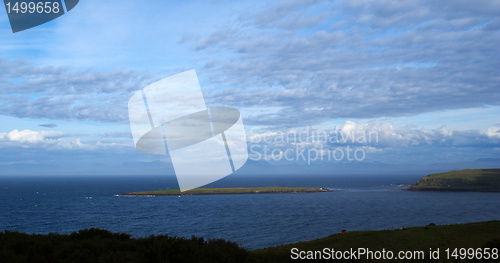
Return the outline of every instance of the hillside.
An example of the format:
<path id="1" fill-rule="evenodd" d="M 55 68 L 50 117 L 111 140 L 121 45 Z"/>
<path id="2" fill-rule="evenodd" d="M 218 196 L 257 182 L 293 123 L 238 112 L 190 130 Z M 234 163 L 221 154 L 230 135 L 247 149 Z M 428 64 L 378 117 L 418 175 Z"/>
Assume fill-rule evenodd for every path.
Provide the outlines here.
<path id="1" fill-rule="evenodd" d="M 372 251 L 393 251 L 394 257 L 388 262 L 449 262 L 454 260 L 451 252 L 455 248 L 470 248 L 474 249 L 489 247 L 488 251 L 496 251 L 496 259 L 500 258 L 498 254 L 500 243 L 500 221 L 485 222 L 449 225 L 440 225 L 430 224 L 426 226 L 403 228 L 393 230 L 341 232 L 330 236 L 309 241 L 290 244 L 251 251 L 258 258 L 262 258 L 266 262 L 293 262 L 298 261 L 291 258 L 293 248 L 297 251 L 320 251 L 322 255 L 316 254 L 316 260 L 321 259 L 326 262 L 334 262 L 323 253 L 325 248 L 343 252 L 352 250 L 365 249 Z M 399 251 L 411 251 L 412 260 L 397 260 Z M 430 249 L 436 252 L 439 247 L 439 260 L 430 260 L 429 255 Z M 384 260 L 367 260 L 367 256 L 359 256 L 357 261 L 366 262 L 384 262 Z M 449 255 L 445 250 L 450 247 Z M 415 252 L 424 252 L 420 256 Z M 342 262 L 349 260 L 334 260 Z M 307 256 L 307 252 L 301 255 Z M 497 261 L 490 258 L 492 262 Z"/>
<path id="2" fill-rule="evenodd" d="M 475 191 L 496 192 L 500 192 L 500 169 L 467 169 L 463 170 L 457 170 L 448 172 L 431 174 L 428 175 L 419 180 L 416 184 L 408 188 L 407 190 L 414 191 Z"/>

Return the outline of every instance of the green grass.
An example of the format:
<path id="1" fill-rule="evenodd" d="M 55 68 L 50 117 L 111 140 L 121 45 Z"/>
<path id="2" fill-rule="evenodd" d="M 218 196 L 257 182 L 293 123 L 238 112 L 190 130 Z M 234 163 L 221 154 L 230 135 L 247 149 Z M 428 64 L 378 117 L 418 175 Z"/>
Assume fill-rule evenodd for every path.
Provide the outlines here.
<path id="1" fill-rule="evenodd" d="M 479 248 L 487 246 L 498 246 L 500 242 L 500 221 L 491 221 L 486 222 L 450 225 L 438 225 L 430 224 L 424 227 L 411 227 L 402 229 L 374 231 L 357 231 L 340 233 L 310 241 L 296 243 L 255 250 L 251 252 L 272 262 L 279 262 L 294 261 L 290 259 L 292 247 L 304 251 L 310 251 L 322 250 L 325 248 L 331 248 L 342 251 L 359 248 L 368 248 L 371 250 L 389 250 L 396 254 L 400 251 L 424 251 L 427 257 L 430 248 L 435 249 L 440 248 L 440 252 L 444 252 L 445 248 Z M 441 253 L 440 259 L 446 258 L 446 253 Z"/>
<path id="2" fill-rule="evenodd" d="M 323 192 L 330 191 L 322 188 L 308 188 L 288 187 L 284 187 L 274 186 L 272 187 L 266 187 L 244 188 L 200 188 L 194 189 L 187 191 L 181 193 L 179 189 L 159 190 L 155 191 L 135 192 L 124 194 L 121 196 L 145 196 L 154 195 L 152 196 L 161 195 L 198 195 L 221 194 L 247 194 L 270 193 L 302 193 Z"/>
<path id="3" fill-rule="evenodd" d="M 460 191 L 492 191 L 496 192 L 500 191 L 500 169 L 467 169 L 463 170 L 458 170 L 442 173 L 429 174 L 418 181 L 416 185 L 412 186 L 407 190 L 437 190 Z"/>

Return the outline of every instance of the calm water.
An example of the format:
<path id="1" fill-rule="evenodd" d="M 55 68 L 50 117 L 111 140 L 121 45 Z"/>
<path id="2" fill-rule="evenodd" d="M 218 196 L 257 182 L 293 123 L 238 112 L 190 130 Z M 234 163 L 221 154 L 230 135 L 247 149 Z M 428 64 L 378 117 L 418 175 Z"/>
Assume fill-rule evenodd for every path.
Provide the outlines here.
<path id="1" fill-rule="evenodd" d="M 211 238 L 222 238 L 232 240 L 249 249 L 259 248 L 293 242 L 310 240 L 336 233 L 342 229 L 353 230 L 374 230 L 423 225 L 430 223 L 449 224 L 493 220 L 500 220 L 500 193 L 409 192 L 393 190 L 400 187 L 389 185 L 393 183 L 414 182 L 421 176 L 404 177 L 359 177 L 278 178 L 265 177 L 220 181 L 213 187 L 230 186 L 249 186 L 272 185 L 328 187 L 343 190 L 329 193 L 189 196 L 177 197 L 117 197 L 116 194 L 134 191 L 164 189 L 176 186 L 172 177 L 86 177 L 64 178 L 59 177 L 31 178 L 0 177 L 0 230 L 6 229 L 32 233 L 47 233 L 51 232 L 68 233 L 85 228 L 96 227 L 118 232 L 124 232 L 140 237 L 156 234 L 165 234 L 189 237 L 193 235 Z"/>

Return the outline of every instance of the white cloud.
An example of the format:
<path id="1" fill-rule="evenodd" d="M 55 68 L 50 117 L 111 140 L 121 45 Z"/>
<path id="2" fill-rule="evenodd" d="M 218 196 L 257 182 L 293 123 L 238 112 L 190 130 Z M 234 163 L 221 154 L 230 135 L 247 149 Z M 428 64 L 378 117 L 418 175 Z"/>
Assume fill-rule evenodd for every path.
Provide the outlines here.
<path id="1" fill-rule="evenodd" d="M 67 134 L 57 131 L 43 131 L 21 130 L 21 131 L 15 129 L 7 133 L 0 133 L 0 147 L 11 147 L 34 148 L 39 148 L 49 150 L 102 150 L 113 149 L 132 146 L 132 144 L 111 142 L 104 142 L 98 141 L 94 142 L 88 141 L 83 143 L 81 138 L 72 138 Z"/>
<path id="2" fill-rule="evenodd" d="M 6 141 L 24 143 L 29 143 L 33 144 L 45 142 L 50 142 L 57 141 L 57 138 L 63 136 L 65 133 L 54 131 L 39 131 L 24 130 L 20 131 L 16 129 L 8 133 L 0 133 L 0 141 Z"/>
<path id="3" fill-rule="evenodd" d="M 253 144 L 268 145 L 271 147 L 294 147 L 299 146 L 303 148 L 335 147 L 345 145 L 354 145 L 360 147 L 364 147 L 371 152 L 377 152 L 384 148 L 409 148 L 419 146 L 469 146 L 475 143 L 488 144 L 494 144 L 496 140 L 491 140 L 491 138 L 500 138 L 500 127 L 493 127 L 485 131 L 455 131 L 448 129 L 444 125 L 435 129 L 415 129 L 413 125 L 408 125 L 400 127 L 394 127 L 392 123 L 386 123 L 372 122 L 359 124 L 352 121 L 347 121 L 343 124 L 338 124 L 331 128 L 324 128 L 320 129 L 312 127 L 276 130 L 261 132 L 252 131 L 247 135 L 248 143 Z"/>
<path id="4" fill-rule="evenodd" d="M 500 139 L 500 127 L 494 126 L 485 130 L 483 133 L 487 136 L 491 138 Z"/>

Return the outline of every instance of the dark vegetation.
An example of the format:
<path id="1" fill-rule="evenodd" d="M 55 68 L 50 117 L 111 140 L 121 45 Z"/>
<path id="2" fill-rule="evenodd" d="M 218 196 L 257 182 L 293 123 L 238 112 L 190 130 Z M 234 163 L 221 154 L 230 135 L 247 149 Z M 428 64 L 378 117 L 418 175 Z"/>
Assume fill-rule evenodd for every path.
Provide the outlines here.
<path id="1" fill-rule="evenodd" d="M 233 242 L 220 239 L 214 239 L 206 240 L 202 238 L 193 237 L 189 239 L 164 235 L 152 236 L 145 238 L 131 238 L 129 234 L 114 233 L 104 230 L 92 228 L 75 232 L 69 235 L 55 234 L 42 235 L 38 234 L 29 235 L 24 233 L 5 231 L 0 234 L 0 262 L 14 263 L 19 262 L 83 262 L 96 263 L 101 262 L 105 263 L 146 262 L 244 262 L 248 257 L 248 252 Z"/>
<path id="2" fill-rule="evenodd" d="M 441 173 L 430 174 L 422 178 L 414 185 L 409 187 L 407 190 L 414 191 L 473 191 L 496 192 L 500 192 L 500 169 L 466 169 L 464 170 L 459 170 Z"/>
<path id="3" fill-rule="evenodd" d="M 301 250 L 321 250 L 325 248 L 334 248 L 338 250 L 347 250 L 360 247 L 375 250 L 384 248 L 393 252 L 411 250 L 418 250 L 429 251 L 429 247 L 434 249 L 459 248 L 500 248 L 500 221 L 485 222 L 442 226 L 431 224 L 424 227 L 413 227 L 393 230 L 371 231 L 346 231 L 323 238 L 309 241 L 250 251 L 240 247 L 236 243 L 220 239 L 213 239 L 172 237 L 165 235 L 152 236 L 144 238 L 131 238 L 129 234 L 113 233 L 106 230 L 94 229 L 81 230 L 68 235 L 60 234 L 28 234 L 8 231 L 0 232 L 0 262 L 107 262 L 251 262 L 294 262 L 290 257 L 290 248 L 297 248 Z M 442 253 L 441 259 L 445 258 Z"/>

